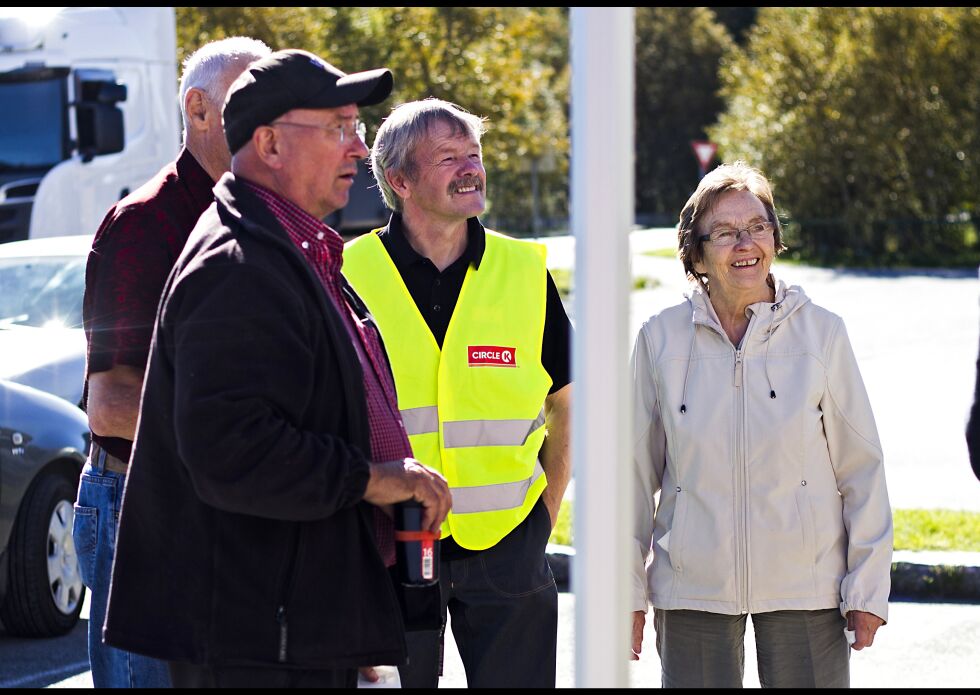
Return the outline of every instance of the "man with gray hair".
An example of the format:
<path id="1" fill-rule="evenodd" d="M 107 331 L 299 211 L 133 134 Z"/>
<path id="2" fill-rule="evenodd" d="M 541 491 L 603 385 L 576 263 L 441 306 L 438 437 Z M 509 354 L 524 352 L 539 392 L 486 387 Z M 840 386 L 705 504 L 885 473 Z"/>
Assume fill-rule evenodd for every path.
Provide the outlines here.
<path id="1" fill-rule="evenodd" d="M 222 127 L 222 107 L 229 86 L 251 62 L 272 52 L 264 43 L 250 38 L 232 37 L 207 44 L 184 60 L 180 91 L 184 146 L 175 161 L 167 165 L 147 183 L 112 206 L 95 236 L 87 264 L 83 314 L 88 343 L 84 402 L 92 431 L 92 445 L 89 459 L 81 475 L 75 510 L 73 534 L 83 580 L 92 593 L 89 623 L 89 655 L 94 687 L 165 687 L 171 683 L 165 662 L 104 645 L 102 635 L 122 496 L 126 478 L 157 305 L 166 279 L 199 216 L 213 202 L 212 188 L 216 180 L 230 168 L 231 158 Z"/>
<path id="2" fill-rule="evenodd" d="M 387 206 L 393 210 L 388 226 L 351 242 L 345 250 L 344 273 L 369 306 L 388 345 L 401 411 L 416 459 L 445 475 L 453 495 L 453 507 L 442 527 L 440 574 L 435 598 L 443 628 L 449 611 L 470 687 L 555 687 L 557 589 L 544 552 L 569 478 L 570 325 L 554 283 L 545 267 L 545 247 L 485 230 L 477 216 L 485 210 L 486 173 L 482 161 L 483 120 L 445 101 L 429 99 L 397 106 L 379 129 L 372 151 L 373 170 Z M 436 687 L 441 668 L 442 629 L 408 631 L 409 664 L 399 670 L 404 687 Z M 404 588 L 401 596 L 419 614 L 423 589 Z"/>
<path id="3" fill-rule="evenodd" d="M 413 499 L 423 507 L 422 531 L 437 531 L 452 500 L 444 478 L 414 460 L 400 415 L 385 349 L 366 307 L 341 277 L 343 238 L 321 220 L 347 204 L 359 161 L 367 155 L 359 107 L 378 104 L 390 95 L 394 78 L 385 67 L 348 74 L 308 51 L 289 48 L 255 62 L 231 86 L 222 116 L 233 167 L 214 186 L 215 203 L 201 216 L 166 283 L 158 308 L 122 515 L 104 635 L 108 643 L 168 659 L 174 687 L 355 687 L 358 666 L 401 663 L 405 652 L 402 621 L 386 567 L 395 564 L 395 532 L 386 507 Z"/>

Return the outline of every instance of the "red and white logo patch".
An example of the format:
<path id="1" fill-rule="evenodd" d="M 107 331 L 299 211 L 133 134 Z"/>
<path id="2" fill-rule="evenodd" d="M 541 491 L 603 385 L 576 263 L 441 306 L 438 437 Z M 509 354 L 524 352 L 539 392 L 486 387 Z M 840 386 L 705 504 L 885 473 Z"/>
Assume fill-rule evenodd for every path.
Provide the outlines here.
<path id="1" fill-rule="evenodd" d="M 468 346 L 468 363 L 469 367 L 484 366 L 507 367 L 516 367 L 516 348 L 512 347 L 494 346 Z"/>

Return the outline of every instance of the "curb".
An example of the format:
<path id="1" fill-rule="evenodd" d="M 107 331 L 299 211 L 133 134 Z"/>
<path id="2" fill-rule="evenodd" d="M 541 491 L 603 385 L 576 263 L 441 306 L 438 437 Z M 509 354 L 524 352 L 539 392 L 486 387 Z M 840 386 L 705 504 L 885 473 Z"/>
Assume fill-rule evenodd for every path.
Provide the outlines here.
<path id="1" fill-rule="evenodd" d="M 892 563 L 890 600 L 905 599 L 953 600 L 980 603 L 980 566 L 971 565 L 947 564 L 941 561 L 934 564 L 926 564 L 900 560 Z M 568 592 L 570 586 L 571 566 L 575 551 L 573 547 L 549 544 L 546 553 L 559 591 Z"/>

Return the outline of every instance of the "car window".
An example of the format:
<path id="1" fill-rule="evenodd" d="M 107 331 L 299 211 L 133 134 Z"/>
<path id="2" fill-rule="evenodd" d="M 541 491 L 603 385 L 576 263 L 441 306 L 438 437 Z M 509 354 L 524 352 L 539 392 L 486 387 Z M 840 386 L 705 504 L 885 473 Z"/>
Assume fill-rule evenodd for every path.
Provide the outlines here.
<path id="1" fill-rule="evenodd" d="M 82 302 L 84 291 L 86 257 L 35 257 L 31 258 L 0 259 L 0 328 L 9 326 L 56 327 L 80 328 L 82 324 Z"/>

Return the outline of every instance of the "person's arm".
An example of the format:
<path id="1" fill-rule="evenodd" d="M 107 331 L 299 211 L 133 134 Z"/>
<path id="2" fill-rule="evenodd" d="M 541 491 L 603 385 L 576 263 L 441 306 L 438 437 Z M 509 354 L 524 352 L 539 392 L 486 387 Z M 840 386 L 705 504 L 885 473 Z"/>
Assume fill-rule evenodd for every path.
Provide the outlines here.
<path id="1" fill-rule="evenodd" d="M 971 409 L 966 432 L 966 437 L 969 456 L 972 468 L 977 478 L 980 479 L 980 353 L 978 353 L 974 399 Z"/>
<path id="2" fill-rule="evenodd" d="M 143 370 L 123 364 L 117 364 L 107 371 L 91 373 L 89 377 L 89 388 L 87 402 L 87 411 L 90 428 L 94 434 L 103 437 L 116 437 L 131 441 L 135 438 L 136 425 L 139 412 L 140 399 L 143 381 Z"/>
<path id="3" fill-rule="evenodd" d="M 656 384 L 654 358 L 647 335 L 651 326 L 648 322 L 639 330 L 630 363 L 633 385 L 633 474 L 634 508 L 633 529 L 635 549 L 631 565 L 632 587 L 631 609 L 633 613 L 631 634 L 632 658 L 637 658 L 642 649 L 643 627 L 648 607 L 646 567 L 652 557 L 655 513 L 655 495 L 660 490 L 666 466 L 666 436 L 660 410 L 658 389 Z"/>
<path id="4" fill-rule="evenodd" d="M 88 342 L 88 393 L 85 407 L 93 433 L 103 437 L 116 437 L 131 441 L 135 436 L 145 366 L 160 297 L 173 261 L 166 241 L 167 223 L 158 219 L 153 205 L 143 203 L 110 212 L 98 234 L 91 253 L 86 278 L 85 327 Z"/>
<path id="5" fill-rule="evenodd" d="M 571 476 L 570 439 L 571 433 L 571 384 L 567 384 L 557 391 L 547 396 L 545 402 L 545 414 L 547 433 L 540 452 L 540 460 L 548 482 L 541 496 L 551 516 L 552 529 L 557 522 L 559 509 Z"/>
<path id="6" fill-rule="evenodd" d="M 841 613 L 846 616 L 853 611 L 873 614 L 885 622 L 887 618 L 893 538 L 892 519 L 886 486 L 882 451 L 869 399 L 842 320 L 838 319 L 838 323 L 830 338 L 825 357 L 827 388 L 820 402 L 824 430 L 831 462 L 843 504 L 843 519 L 847 535 L 847 570 L 841 585 Z"/>

